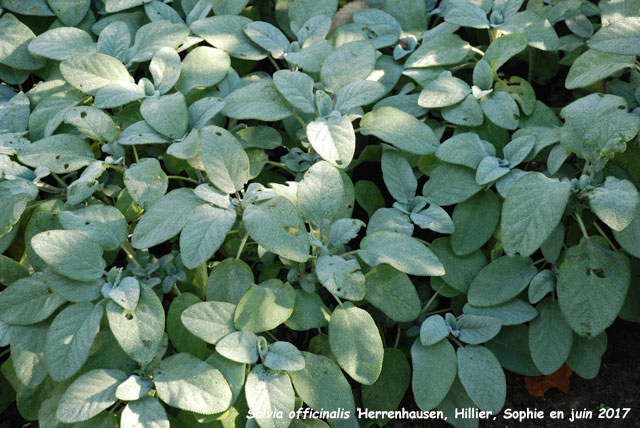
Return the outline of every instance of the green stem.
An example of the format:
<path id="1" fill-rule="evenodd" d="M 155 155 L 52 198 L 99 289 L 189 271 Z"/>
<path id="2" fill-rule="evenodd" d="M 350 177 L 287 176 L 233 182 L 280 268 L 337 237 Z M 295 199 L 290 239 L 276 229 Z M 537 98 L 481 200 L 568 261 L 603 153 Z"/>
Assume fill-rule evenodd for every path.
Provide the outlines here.
<path id="1" fill-rule="evenodd" d="M 444 286 L 444 283 L 431 297 L 427 303 L 424 306 L 420 313 L 425 313 L 428 308 L 435 300 L 438 295 L 439 295 L 440 291 Z"/>
<path id="2" fill-rule="evenodd" d="M 528 82 L 531 83 L 532 82 L 534 69 L 533 67 L 534 61 L 535 51 L 533 47 L 529 47 L 529 59 L 528 78 Z"/>
<path id="3" fill-rule="evenodd" d="M 589 236 L 586 230 L 585 226 L 581 217 L 580 214 L 576 213 L 575 216 L 583 235 L 585 238 L 589 238 Z"/>
<path id="4" fill-rule="evenodd" d="M 397 333 L 394 345 L 394 349 L 397 349 L 399 342 L 401 334 L 401 329 L 398 325 L 397 332 Z"/>
<path id="5" fill-rule="evenodd" d="M 597 222 L 594 222 L 593 225 L 598 232 L 605 240 L 608 244 L 612 250 L 616 251 L 618 250 L 616 247 L 603 230 L 598 224 Z"/>
<path id="6" fill-rule="evenodd" d="M 278 340 L 278 338 L 269 331 L 265 331 L 264 333 L 266 334 L 275 341 L 277 342 Z"/>
<path id="7" fill-rule="evenodd" d="M 589 2 L 584 2 L 583 5 L 590 8 L 599 14 L 601 14 L 601 10 L 596 6 L 592 4 Z"/>
<path id="8" fill-rule="evenodd" d="M 122 174 L 124 174 L 126 170 L 125 168 L 115 165 L 109 165 L 109 169 L 110 168 Z"/>
<path id="9" fill-rule="evenodd" d="M 65 194 L 65 190 L 56 187 L 45 183 L 39 182 L 41 183 L 37 183 L 37 186 L 41 189 L 48 192 L 53 193 Z"/>
<path id="10" fill-rule="evenodd" d="M 52 172 L 51 174 L 54 179 L 64 188 L 68 187 L 67 186 L 67 185 L 57 174 Z"/>
<path id="11" fill-rule="evenodd" d="M 434 311 L 428 312 L 427 313 L 428 316 L 434 315 L 447 312 L 452 310 L 452 307 L 449 307 L 447 308 Z"/>
<path id="12" fill-rule="evenodd" d="M 0 353 L 0 359 L 10 352 L 10 348 L 7 349 Z"/>
<path id="13" fill-rule="evenodd" d="M 341 257 L 345 258 L 351 255 L 357 254 L 358 250 L 351 250 L 353 251 L 346 252 L 340 255 Z"/>
<path id="14" fill-rule="evenodd" d="M 138 163 L 139 162 L 139 158 L 136 147 L 135 145 L 132 145 L 134 156 L 136 163 Z"/>
<path id="15" fill-rule="evenodd" d="M 25 211 L 28 210 L 32 209 L 44 203 L 49 201 L 49 199 L 42 199 L 44 200 L 33 201 L 27 204 Z"/>
<path id="16" fill-rule="evenodd" d="M 343 303 L 341 301 L 336 295 L 330 292 L 330 293 L 334 298 L 338 302 L 339 306 L 342 306 Z"/>
<path id="17" fill-rule="evenodd" d="M 299 116 L 295 111 L 293 114 L 293 116 L 299 123 L 302 126 L 303 130 L 307 126 L 305 122 L 302 118 L 303 117 Z"/>
<path id="18" fill-rule="evenodd" d="M 268 56 L 269 61 L 270 61 L 276 70 L 281 70 L 281 69 L 275 60 L 270 56 Z"/>
<path id="19" fill-rule="evenodd" d="M 243 251 L 247 241 L 249 235 L 248 232 L 246 232 L 240 244 L 238 251 L 237 250 L 236 260 L 240 260 L 239 259 Z"/>
<path id="20" fill-rule="evenodd" d="M 132 262 L 134 264 L 139 268 L 143 268 L 135 258 L 135 251 L 132 247 L 129 241 L 127 240 L 121 244 L 121 247 L 128 257 Z"/>
<path id="21" fill-rule="evenodd" d="M 179 296 L 182 294 L 178 287 L 174 284 L 171 290 L 174 295 Z"/>
<path id="22" fill-rule="evenodd" d="M 452 336 L 449 336 L 449 340 L 450 339 L 459 346 L 462 347 L 464 347 L 464 345 L 456 338 Z"/>
<path id="23" fill-rule="evenodd" d="M 471 46 L 470 49 L 472 51 L 482 56 L 486 55 L 485 54 L 483 51 L 475 47 Z"/>
<path id="24" fill-rule="evenodd" d="M 167 176 L 168 179 L 181 180 L 190 182 L 196 184 L 200 184 L 199 181 L 196 180 L 189 177 L 177 176 L 173 176 Z"/>

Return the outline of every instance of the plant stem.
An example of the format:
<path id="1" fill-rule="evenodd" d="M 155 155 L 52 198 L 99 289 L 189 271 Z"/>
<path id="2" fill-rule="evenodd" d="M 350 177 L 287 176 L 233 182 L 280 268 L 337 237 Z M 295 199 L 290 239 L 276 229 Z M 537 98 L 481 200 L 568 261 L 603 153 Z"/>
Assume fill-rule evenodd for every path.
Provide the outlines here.
<path id="1" fill-rule="evenodd" d="M 269 61 L 270 61 L 276 70 L 281 70 L 281 69 L 275 60 L 270 56 L 268 56 Z"/>
<path id="2" fill-rule="evenodd" d="M 121 247 L 128 257 L 132 262 L 134 264 L 139 268 L 143 268 L 135 258 L 135 251 L 132 247 L 129 241 L 127 240 L 121 244 Z"/>
<path id="3" fill-rule="evenodd" d="M 597 222 L 594 222 L 593 225 L 598 232 L 605 240 L 608 244 L 612 250 L 616 251 L 618 250 L 617 248 L 609 238 L 600 226 L 599 226 Z"/>
<path id="4" fill-rule="evenodd" d="M 420 314 L 424 313 L 433 302 L 439 294 L 441 289 L 444 287 L 444 283 L 431 297 L 427 303 L 425 305 L 421 311 Z"/>
<path id="5" fill-rule="evenodd" d="M 475 47 L 471 46 L 470 49 L 472 51 L 482 56 L 486 55 L 485 54 L 483 51 Z"/>
<path id="6" fill-rule="evenodd" d="M 239 259 L 243 251 L 247 241 L 249 235 L 247 231 L 241 241 L 236 257 L 236 260 L 240 260 Z"/>
<path id="7" fill-rule="evenodd" d="M 45 183 L 39 182 L 41 183 L 37 183 L 37 186 L 41 189 L 50 193 L 54 193 L 63 194 L 65 193 L 65 190 L 56 187 Z"/>
<path id="8" fill-rule="evenodd" d="M 342 306 L 343 303 L 341 301 L 336 295 L 330 292 L 330 293 L 334 298 L 338 302 L 339 306 Z"/>
<path id="9" fill-rule="evenodd" d="M 67 186 L 67 185 L 57 174 L 52 172 L 51 174 L 54 179 L 64 188 L 68 187 Z"/>
<path id="10" fill-rule="evenodd" d="M 576 213 L 575 212 L 575 217 L 578 223 L 583 235 L 585 238 L 589 238 L 589 236 L 586 230 L 585 226 L 581 217 L 580 214 Z"/>
<path id="11" fill-rule="evenodd" d="M 0 358 L 4 357 L 4 356 L 10 352 L 10 349 L 11 348 L 7 349 L 0 353 Z"/>
<path id="12" fill-rule="evenodd" d="M 394 345 L 394 349 L 397 349 L 397 345 L 398 346 L 401 334 L 401 329 L 398 325 L 397 329 L 397 333 Z"/>
<path id="13" fill-rule="evenodd" d="M 193 179 L 189 177 L 177 176 L 173 176 L 167 176 L 168 179 L 181 180 L 190 182 L 196 184 L 200 184 L 199 181 Z"/>
<path id="14" fill-rule="evenodd" d="M 172 287 L 171 291 L 176 295 L 179 296 L 182 294 L 180 290 L 179 289 L 175 283 Z"/>
<path id="15" fill-rule="evenodd" d="M 596 6 L 587 1 L 582 4 L 582 5 L 592 9 L 593 10 L 599 14 L 601 14 L 601 13 L 600 9 Z"/>
<path id="16" fill-rule="evenodd" d="M 294 111 L 293 116 L 299 123 L 302 126 L 303 130 L 307 126 L 304 120 L 295 112 Z"/>
<path id="17" fill-rule="evenodd" d="M 533 47 L 529 47 L 529 59 L 528 78 L 528 82 L 531 83 L 532 82 L 534 69 L 533 67 L 534 61 L 535 51 Z"/>
<path id="18" fill-rule="evenodd" d="M 277 342 L 278 340 L 278 338 L 269 331 L 265 331 L 264 333 L 266 334 L 275 341 Z"/>
<path id="19" fill-rule="evenodd" d="M 32 209 L 44 203 L 50 201 L 46 199 L 42 199 L 44 200 L 33 201 L 27 204 L 26 208 L 25 206 L 25 211 L 28 210 Z"/>
<path id="20" fill-rule="evenodd" d="M 132 145 L 134 156 L 134 157 L 136 161 L 137 164 L 139 161 L 139 159 L 136 147 L 135 145 Z"/>
<path id="21" fill-rule="evenodd" d="M 452 307 L 447 307 L 449 308 L 446 308 L 430 312 L 427 312 L 427 316 L 428 314 L 429 316 L 442 313 L 452 310 Z"/>

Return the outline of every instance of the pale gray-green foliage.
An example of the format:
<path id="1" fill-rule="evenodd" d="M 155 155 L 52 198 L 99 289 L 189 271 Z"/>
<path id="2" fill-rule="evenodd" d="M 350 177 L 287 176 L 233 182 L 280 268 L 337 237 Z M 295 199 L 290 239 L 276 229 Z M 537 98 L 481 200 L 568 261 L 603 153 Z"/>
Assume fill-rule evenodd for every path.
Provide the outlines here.
<path id="1" fill-rule="evenodd" d="M 410 321 L 416 319 L 420 311 L 420 300 L 416 291 L 415 287 L 407 275 L 395 269 L 391 265 L 382 264 L 371 269 L 365 276 L 365 294 L 364 298 L 370 303 L 382 311 L 393 320 L 400 322 Z"/>
<path id="2" fill-rule="evenodd" d="M 438 148 L 438 142 L 431 128 L 427 125 L 408 114 L 402 111 L 392 107 L 380 107 L 371 112 L 367 113 L 360 123 L 362 135 L 373 135 L 382 140 L 406 152 L 418 154 L 427 154 L 432 153 Z"/>
<path id="3" fill-rule="evenodd" d="M 102 257 L 103 250 L 98 243 L 91 239 L 89 235 L 83 232 L 75 230 L 51 230 L 35 235 L 30 242 L 35 252 L 51 267 L 60 274 L 79 281 L 90 281 L 101 277 L 106 263 Z"/>
<path id="4" fill-rule="evenodd" d="M 2 299 L 0 302 L 0 320 L 6 323 L 17 325 L 26 325 L 35 324 L 46 319 L 57 309 L 64 304 L 65 299 L 57 294 L 48 294 L 47 284 L 35 278 L 29 277 L 17 280 L 2 292 Z"/>
<path id="5" fill-rule="evenodd" d="M 498 412 L 503 407 L 506 397 L 506 379 L 503 370 L 498 361 L 491 351 L 485 347 L 472 345 L 457 348 L 457 354 L 458 376 L 465 390 L 469 396 L 479 408 L 494 413 Z"/>
<path id="6" fill-rule="evenodd" d="M 112 332 L 127 355 L 141 364 L 146 364 L 152 361 L 160 347 L 164 331 L 165 315 L 160 301 L 152 289 L 144 284 L 141 288 L 140 299 L 134 310 L 126 310 L 113 301 L 108 302 L 106 310 L 107 318 Z"/>
<path id="7" fill-rule="evenodd" d="M 211 365 L 185 353 L 179 353 L 162 361 L 153 380 L 157 393 L 158 398 L 169 405 L 185 410 L 208 415 L 225 411 L 231 403 L 232 394 L 229 385 L 219 371 Z"/>
<path id="8" fill-rule="evenodd" d="M 144 158 L 127 169 L 123 177 L 125 185 L 131 197 L 135 200 L 137 204 L 144 208 L 148 208 L 160 199 L 166 192 L 168 185 L 168 180 L 158 161 L 153 158 Z"/>
<path id="9" fill-rule="evenodd" d="M 126 375 L 121 370 L 115 370 L 95 369 L 84 374 L 76 379 L 65 392 L 62 397 L 57 411 L 57 418 L 61 421 L 67 423 L 81 422 L 89 419 L 97 415 L 117 401 L 115 391 L 118 385 L 126 379 Z"/>
<path id="10" fill-rule="evenodd" d="M 14 391 L 20 416 L 42 426 L 166 428 L 170 425 L 327 426 L 325 422 L 291 418 L 288 412 L 300 408 L 350 411 L 349 419 L 329 418 L 331 427 L 357 427 L 355 403 L 372 410 L 396 410 L 410 385 L 421 410 L 441 409 L 455 427 L 475 427 L 479 420 L 455 417 L 455 409 L 477 407 L 497 413 L 505 402 L 504 368 L 528 376 L 548 374 L 567 363 L 578 376 L 594 378 L 607 345 L 605 330 L 618 318 L 638 321 L 637 258 L 640 254 L 637 136 L 640 129 L 639 19 L 635 2 L 602 2 L 596 10 L 568 2 L 369 0 L 365 3 L 305 0 L 262 2 L 219 0 L 103 0 L 0 0 L 0 346 L 12 356 L 2 371 L 0 408 L 11 403 Z M 248 411 L 283 410 L 283 418 L 246 419 Z M 553 109 L 535 96 L 553 83 Z"/>
<path id="11" fill-rule="evenodd" d="M 170 425 L 164 408 L 156 397 L 145 397 L 140 400 L 128 403 L 122 412 L 120 423 L 121 428 L 169 428 Z"/>
<path id="12" fill-rule="evenodd" d="M 557 288 L 558 294 L 558 302 L 565 318 L 573 330 L 580 335 L 594 337 L 601 333 L 605 328 L 612 324 L 621 308 L 629 286 L 630 278 L 630 272 L 629 261 L 623 253 L 615 252 L 607 248 L 606 244 L 597 238 L 583 238 L 578 245 L 571 247 L 566 253 L 566 258 L 560 265 Z"/>
<path id="13" fill-rule="evenodd" d="M 501 234 L 507 254 L 519 253 L 525 256 L 529 256 L 540 247 L 558 224 L 563 214 L 569 198 L 570 190 L 570 182 L 550 179 L 539 173 L 523 175 L 510 189 L 502 209 L 501 225 L 502 229 Z"/>
<path id="14" fill-rule="evenodd" d="M 82 366 L 88 357 L 94 340 L 100 328 L 100 322 L 105 309 L 100 305 L 94 306 L 89 303 L 78 303 L 64 309 L 53 321 L 47 335 L 45 350 L 49 372 L 52 378 L 57 381 L 63 381 L 73 376 Z"/>
<path id="15" fill-rule="evenodd" d="M 244 211 L 243 220 L 250 236 L 266 249 L 288 259 L 303 262 L 308 258 L 309 248 L 309 240 L 302 220 L 295 206 L 283 197 L 279 196 L 264 202 L 250 206 Z"/>
<path id="16" fill-rule="evenodd" d="M 252 286 L 239 301 L 236 308 L 233 321 L 235 326 L 238 330 L 249 331 L 257 333 L 274 329 L 289 318 L 292 313 L 295 301 L 295 293 L 290 284 L 282 282 L 276 279 L 271 279 L 260 284 Z"/>
<path id="17" fill-rule="evenodd" d="M 525 289 L 537 271 L 531 264 L 531 259 L 515 256 L 503 256 L 493 261 L 488 265 L 481 269 L 474 278 L 469 287 L 469 303 L 475 306 L 482 307 L 498 305 L 507 301 L 516 296 Z"/>
<path id="18" fill-rule="evenodd" d="M 533 362 L 540 372 L 544 374 L 550 374 L 558 370 L 566 360 L 572 347 L 573 334 L 570 327 L 562 316 L 558 303 L 550 298 L 546 298 L 536 306 L 539 313 L 538 317 L 531 322 L 529 330 L 529 345 Z"/>
<path id="19" fill-rule="evenodd" d="M 249 408 L 256 414 L 268 414 L 268 412 L 282 412 L 283 417 L 256 417 L 256 422 L 263 428 L 285 428 L 290 425 L 291 420 L 289 413 L 294 410 L 295 400 L 294 390 L 288 375 L 285 373 L 274 372 L 262 365 L 256 365 L 247 378 L 245 386 L 245 394 Z"/>
<path id="20" fill-rule="evenodd" d="M 233 316 L 235 311 L 235 305 L 224 302 L 202 302 L 191 306 L 184 311 L 181 316 L 181 320 L 184 326 L 193 334 L 205 341 L 209 343 L 215 344 L 223 337 L 235 331 L 233 320 Z"/>
<path id="21" fill-rule="evenodd" d="M 519 298 L 515 298 L 505 303 L 498 305 L 486 307 L 475 307 L 466 303 L 463 309 L 465 314 L 471 314 L 492 317 L 501 321 L 502 325 L 518 325 L 530 321 L 535 318 L 538 314 L 535 308 Z M 530 290 L 533 283 L 533 279 L 529 288 L 529 289 Z"/>
<path id="22" fill-rule="evenodd" d="M 351 303 L 345 303 L 334 310 L 329 323 L 329 340 L 332 352 L 340 365 L 352 378 L 363 384 L 370 385 L 374 383 L 378 377 L 382 368 L 383 346 L 377 327 L 372 317 L 365 311 L 356 307 Z"/>
<path id="23" fill-rule="evenodd" d="M 439 276 L 444 275 L 445 271 L 441 263 L 429 248 L 416 239 L 399 233 L 386 231 L 381 231 L 370 234 L 361 241 L 361 247 L 358 253 L 363 260 L 371 266 L 376 266 L 384 263 L 389 264 L 402 272 L 413 275 L 430 276 Z"/>
<path id="24" fill-rule="evenodd" d="M 588 379 L 595 378 L 600 368 L 601 363 L 601 359 L 607 347 L 607 336 L 604 332 L 592 338 L 585 337 L 574 334 L 573 341 L 570 354 L 567 358 L 567 363 L 572 369 L 576 373 L 583 378 Z"/>
<path id="25" fill-rule="evenodd" d="M 291 379 L 296 391 L 305 403 L 314 409 L 336 409 L 341 408 L 351 412 L 351 418 L 341 423 L 345 426 L 358 426 L 354 415 L 355 407 L 354 399 L 349 384 L 337 364 L 330 359 L 321 355 L 317 355 L 307 352 L 302 352 L 305 359 L 305 369 L 289 373 Z M 329 422 L 333 424 L 337 420 L 329 418 Z"/>
<path id="26" fill-rule="evenodd" d="M 420 343 L 420 340 L 416 340 L 411 348 L 412 368 L 413 366 L 412 379 L 412 389 L 415 400 L 420 409 L 428 411 L 440 404 L 447 394 L 456 377 L 457 367 L 455 350 L 448 340 L 442 340 L 430 346 L 425 346 Z"/>

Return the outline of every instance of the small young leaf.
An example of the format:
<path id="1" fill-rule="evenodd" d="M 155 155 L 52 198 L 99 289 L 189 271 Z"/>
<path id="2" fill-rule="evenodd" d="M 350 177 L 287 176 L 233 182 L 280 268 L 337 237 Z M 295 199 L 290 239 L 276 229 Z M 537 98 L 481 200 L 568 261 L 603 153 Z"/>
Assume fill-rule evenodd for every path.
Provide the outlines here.
<path id="1" fill-rule="evenodd" d="M 450 332 L 450 327 L 445 322 L 444 318 L 440 315 L 432 315 L 424 320 L 420 328 L 420 341 L 422 345 L 426 347 L 434 345 L 449 336 Z"/>

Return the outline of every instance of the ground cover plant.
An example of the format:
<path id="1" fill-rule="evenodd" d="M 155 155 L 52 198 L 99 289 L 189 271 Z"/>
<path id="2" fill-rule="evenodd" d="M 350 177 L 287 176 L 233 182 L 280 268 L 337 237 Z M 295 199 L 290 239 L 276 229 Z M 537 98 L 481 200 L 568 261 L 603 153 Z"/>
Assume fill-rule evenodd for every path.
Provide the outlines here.
<path id="1" fill-rule="evenodd" d="M 618 318 L 640 321 L 640 150 L 637 137 L 640 126 L 640 1 L 378 0 L 343 2 L 336 0 L 102 0 L 0 0 L 0 412 L 15 402 L 22 417 L 44 427 L 108 427 L 356 427 L 386 421 L 358 419 L 356 409 L 395 410 L 408 393 L 421 411 L 441 410 L 456 427 L 475 427 L 478 419 L 453 419 L 454 408 L 474 407 L 498 414 L 507 395 L 504 370 L 527 376 L 549 375 L 567 367 L 582 378 L 596 377 L 607 342 L 606 329 Z M 297 418 L 305 408 L 330 412 L 318 420 Z"/>

